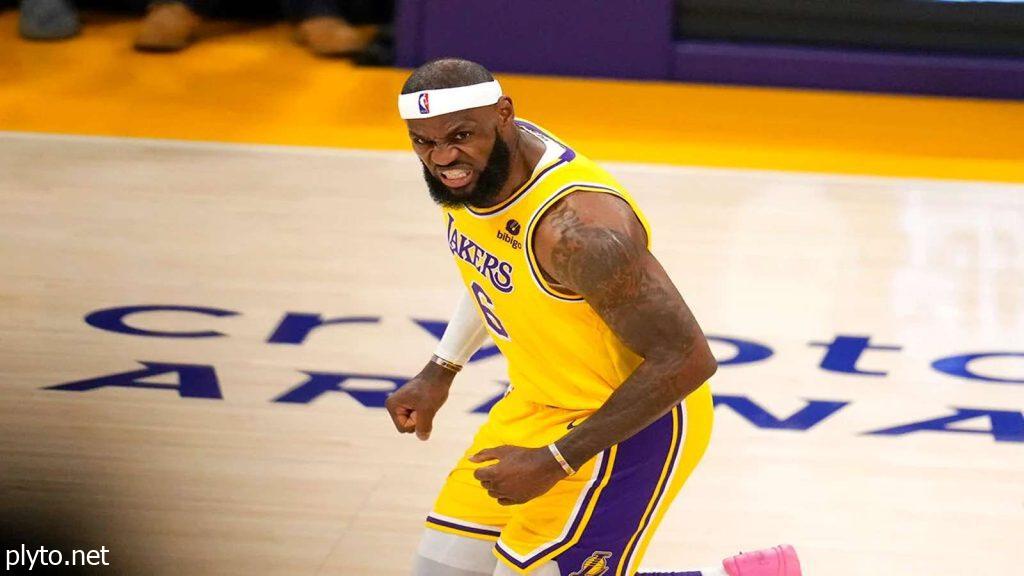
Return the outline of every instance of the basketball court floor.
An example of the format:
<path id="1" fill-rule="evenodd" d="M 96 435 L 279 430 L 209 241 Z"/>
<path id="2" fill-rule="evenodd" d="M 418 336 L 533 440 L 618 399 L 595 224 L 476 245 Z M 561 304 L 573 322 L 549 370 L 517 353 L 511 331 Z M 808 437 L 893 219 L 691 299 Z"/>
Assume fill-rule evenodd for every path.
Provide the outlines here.
<path id="1" fill-rule="evenodd" d="M 289 28 L 227 29 L 172 57 L 131 53 L 135 22 L 87 15 L 84 36 L 62 44 L 28 44 L 0 34 L 0 370 L 0 519 L 17 530 L 28 516 L 42 517 L 83 548 L 108 548 L 112 574 L 403 576 L 436 491 L 504 385 L 504 360 L 488 349 L 459 376 L 428 443 L 397 434 L 381 406 L 385 395 L 421 369 L 460 293 L 440 215 L 429 199 L 393 104 L 405 73 L 317 61 L 289 42 Z M 710 450 L 662 524 L 644 568 L 701 567 L 737 552 L 785 542 L 798 546 L 808 576 L 1018 574 L 1024 562 L 1024 154 L 1024 103 L 502 76 L 520 111 L 607 166 L 635 196 L 653 224 L 655 250 L 707 332 L 722 366 L 713 381 L 717 419 Z M 0 29 L 15 30 L 14 12 L 0 14 Z"/>
<path id="2" fill-rule="evenodd" d="M 380 404 L 383 394 L 418 371 L 437 341 L 428 328 L 446 319 L 460 292 L 439 216 L 424 191 L 415 157 L 403 153 L 4 133 L 0 138 L 3 266 L 0 431 L 4 507 L 57 509 L 109 549 L 111 560 L 148 574 L 404 574 L 435 491 L 484 416 L 475 412 L 502 391 L 503 360 L 496 355 L 475 362 L 460 375 L 429 443 L 396 434 Z M 1020 528 L 1024 527 L 1024 431 L 1020 426 L 1024 370 L 1024 186 L 610 163 L 653 220 L 656 253 L 683 291 L 725 363 L 714 380 L 718 424 L 708 455 L 668 516 L 648 555 L 648 567 L 700 566 L 745 548 L 792 541 L 803 552 L 807 574 L 1011 574 L 1021 565 Z M 933 369 L 938 360 L 978 353 L 1005 353 L 967 362 L 968 378 Z M 141 306 L 165 307 L 114 318 L 98 311 Z M 311 315 L 346 321 L 304 332 Z"/>

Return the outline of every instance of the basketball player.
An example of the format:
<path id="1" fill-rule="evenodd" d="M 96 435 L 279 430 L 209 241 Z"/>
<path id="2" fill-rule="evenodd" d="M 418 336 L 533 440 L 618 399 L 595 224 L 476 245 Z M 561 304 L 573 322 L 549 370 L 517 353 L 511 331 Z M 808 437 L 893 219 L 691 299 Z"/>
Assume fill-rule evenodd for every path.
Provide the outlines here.
<path id="1" fill-rule="evenodd" d="M 711 431 L 713 406 L 707 381 L 718 367 L 700 328 L 675 286 L 649 249 L 652 231 L 633 199 L 608 173 L 538 126 L 516 118 L 513 103 L 485 68 L 465 60 L 441 59 L 416 69 L 406 82 L 398 103 L 431 195 L 442 208 L 447 242 L 467 289 L 435 353 L 418 376 L 391 395 L 386 404 L 397 430 L 426 440 L 456 374 L 489 335 L 507 359 L 511 385 L 448 478 L 428 519 L 414 567 L 414 576 L 475 576 L 529 574 L 540 576 L 633 576 L 665 511 L 705 451 Z M 788 546 L 732 557 L 710 570 L 669 573 L 679 576 L 797 576 L 801 573 L 795 552 Z"/>

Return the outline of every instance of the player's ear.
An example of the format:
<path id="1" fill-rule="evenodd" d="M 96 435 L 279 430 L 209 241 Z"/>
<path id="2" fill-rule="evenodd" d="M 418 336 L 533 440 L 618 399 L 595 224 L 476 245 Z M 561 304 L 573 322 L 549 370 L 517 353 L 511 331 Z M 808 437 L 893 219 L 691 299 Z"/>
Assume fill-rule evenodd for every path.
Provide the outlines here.
<path id="1" fill-rule="evenodd" d="M 511 98 L 507 96 L 502 96 L 496 104 L 500 124 L 503 128 L 512 124 L 515 119 L 515 114 L 513 102 Z"/>

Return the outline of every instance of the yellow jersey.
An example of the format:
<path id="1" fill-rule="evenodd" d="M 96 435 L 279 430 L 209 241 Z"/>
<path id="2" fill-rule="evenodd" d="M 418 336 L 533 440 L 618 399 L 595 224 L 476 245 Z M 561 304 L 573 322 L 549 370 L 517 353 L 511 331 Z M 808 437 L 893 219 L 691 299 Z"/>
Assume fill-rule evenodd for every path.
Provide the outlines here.
<path id="1" fill-rule="evenodd" d="M 597 410 L 643 360 L 626 347 L 582 297 L 561 292 L 544 279 L 533 251 L 532 237 L 539 218 L 562 197 L 580 191 L 613 194 L 628 203 L 645 229 L 650 244 L 650 226 L 630 195 L 604 170 L 534 124 L 517 119 L 518 126 L 542 139 L 547 149 L 529 179 L 502 203 L 485 209 L 470 207 L 444 210 L 448 244 L 467 289 L 476 300 L 480 314 L 492 338 L 507 360 L 512 393 L 524 401 L 571 410 Z"/>

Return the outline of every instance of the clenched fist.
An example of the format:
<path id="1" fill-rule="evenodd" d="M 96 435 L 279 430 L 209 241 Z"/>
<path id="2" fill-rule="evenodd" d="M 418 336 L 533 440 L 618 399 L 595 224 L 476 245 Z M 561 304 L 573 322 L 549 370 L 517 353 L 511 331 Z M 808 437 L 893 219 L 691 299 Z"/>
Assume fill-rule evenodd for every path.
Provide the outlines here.
<path id="1" fill-rule="evenodd" d="M 492 498 L 502 505 L 522 504 L 547 492 L 559 481 L 565 478 L 566 474 L 547 448 L 529 448 L 505 445 L 482 450 L 468 459 L 477 463 L 497 460 L 495 464 L 478 468 L 473 474 Z"/>
<path id="2" fill-rule="evenodd" d="M 447 399 L 450 386 L 456 373 L 429 361 L 418 375 L 390 395 L 385 402 L 385 406 L 397 430 L 402 433 L 415 432 L 419 440 L 427 440 L 431 434 L 433 418 Z"/>

